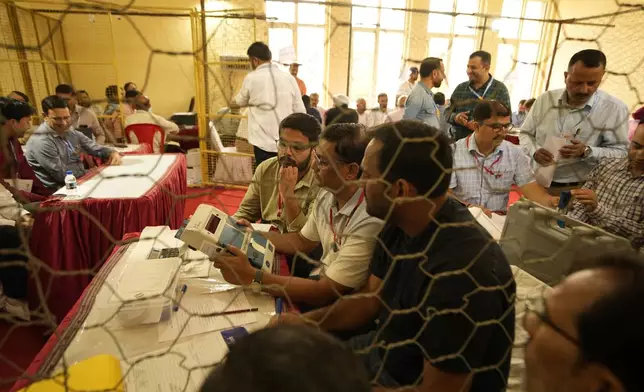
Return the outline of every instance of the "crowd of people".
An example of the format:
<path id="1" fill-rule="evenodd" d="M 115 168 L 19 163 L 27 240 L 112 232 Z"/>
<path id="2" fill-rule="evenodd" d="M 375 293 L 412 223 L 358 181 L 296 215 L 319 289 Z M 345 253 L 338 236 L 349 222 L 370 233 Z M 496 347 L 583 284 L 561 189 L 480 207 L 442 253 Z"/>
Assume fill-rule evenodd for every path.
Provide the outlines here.
<path id="1" fill-rule="evenodd" d="M 230 284 L 259 286 L 263 292 L 296 304 L 302 313 L 283 313 L 273 318 L 268 329 L 256 332 L 233 346 L 227 358 L 210 376 L 201 390 L 370 390 L 371 385 L 383 390 L 415 386 L 418 391 L 501 391 L 506 388 L 514 343 L 516 284 L 506 256 L 485 230 L 474 224 L 468 207 L 477 206 L 487 214 L 505 214 L 513 186 L 527 198 L 546 207 L 557 208 L 562 192 L 570 191 L 573 199 L 568 216 L 628 239 L 636 252 L 644 242 L 644 115 L 629 141 L 627 104 L 599 89 L 608 62 L 601 50 L 582 50 L 571 57 L 564 77 L 566 87 L 520 103 L 513 114 L 507 87 L 490 74 L 492 56 L 483 50 L 472 53 L 466 66 L 468 80 L 455 88 L 449 99 L 431 90 L 440 87 L 446 77 L 442 59 L 425 58 L 396 92 L 395 109 L 390 111 L 387 93 L 378 94 L 378 107 L 368 110 L 366 99 L 358 98 L 354 110 L 347 95 L 333 95 L 333 108 L 322 109 L 319 94 L 306 95 L 306 83 L 297 77 L 299 64 L 291 64 L 287 73 L 274 63 L 268 45 L 256 41 L 247 50 L 252 69 L 229 106 L 248 109 L 248 141 L 253 147 L 257 166 L 250 185 L 234 218 L 245 227 L 259 221 L 272 224 L 277 230 L 265 234 L 279 254 L 287 255 L 293 276 L 286 277 L 255 269 L 241 250 L 231 246 L 213 262 Z M 529 391 L 641 391 L 637 362 L 626 357 L 644 346 L 642 315 L 635 311 L 644 301 L 644 263 L 631 252 L 582 257 L 567 277 L 525 312 L 524 327 L 531 338 L 526 347 L 526 384 Z M 32 222 L 29 203 L 41 200 L 63 184 L 65 170 L 84 175 L 79 152 L 97 156 L 110 164 L 120 164 L 120 155 L 104 143 L 124 137 L 113 121 L 128 107 L 125 124 L 156 122 L 170 134 L 177 129 L 150 112 L 150 100 L 127 83 L 122 99 L 115 85 L 105 89 L 108 102 L 100 123 L 86 96 L 63 84 L 41 103 L 44 121 L 28 141 L 25 155 L 18 140 L 30 127 L 34 109 L 17 93 L 0 101 L 2 116 L 2 202 L 13 210 L 2 209 L 2 248 L 21 248 L 21 234 Z M 15 285 L 25 270 L 17 266 L 3 269 L 0 307 L 15 314 L 28 313 L 21 288 Z M 540 183 L 535 173 L 549 166 L 555 167 L 551 184 Z M 252 356 L 257 365 L 247 377 L 243 365 Z M 550 141 L 555 137 L 567 139 L 563 146 L 553 151 Z M 514 129 L 519 130 L 519 145 L 506 140 Z M 315 376 L 297 383 L 310 366 Z M 31 180 L 29 190 L 17 180 Z"/>

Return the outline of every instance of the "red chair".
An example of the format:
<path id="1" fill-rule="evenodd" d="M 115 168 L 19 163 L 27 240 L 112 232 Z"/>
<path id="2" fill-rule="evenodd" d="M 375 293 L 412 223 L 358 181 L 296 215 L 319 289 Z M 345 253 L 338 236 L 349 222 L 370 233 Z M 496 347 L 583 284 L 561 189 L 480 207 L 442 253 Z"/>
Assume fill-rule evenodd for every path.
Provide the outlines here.
<path id="1" fill-rule="evenodd" d="M 163 153 L 164 144 L 166 135 L 164 130 L 158 124 L 130 124 L 125 129 L 125 133 L 128 143 L 133 144 L 139 144 L 146 143 L 153 147 L 153 153 Z M 156 138 L 157 143 L 153 142 Z"/>

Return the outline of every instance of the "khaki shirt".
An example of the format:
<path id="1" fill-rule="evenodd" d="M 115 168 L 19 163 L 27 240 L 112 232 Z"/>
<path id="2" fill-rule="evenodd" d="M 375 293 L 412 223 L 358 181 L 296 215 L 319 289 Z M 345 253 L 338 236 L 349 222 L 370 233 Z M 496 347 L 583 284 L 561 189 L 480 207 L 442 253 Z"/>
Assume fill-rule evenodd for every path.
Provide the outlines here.
<path id="1" fill-rule="evenodd" d="M 278 215 L 279 185 L 279 172 L 280 166 L 277 157 L 264 161 L 257 167 L 250 185 L 238 210 L 234 215 L 234 219 L 245 219 L 253 223 L 259 220 L 275 225 L 282 232 L 299 232 L 307 221 L 307 217 L 312 208 L 319 191 L 312 168 L 295 186 L 294 193 L 300 205 L 301 213 L 287 225 L 285 219 L 286 212 L 282 211 L 281 216 Z"/>

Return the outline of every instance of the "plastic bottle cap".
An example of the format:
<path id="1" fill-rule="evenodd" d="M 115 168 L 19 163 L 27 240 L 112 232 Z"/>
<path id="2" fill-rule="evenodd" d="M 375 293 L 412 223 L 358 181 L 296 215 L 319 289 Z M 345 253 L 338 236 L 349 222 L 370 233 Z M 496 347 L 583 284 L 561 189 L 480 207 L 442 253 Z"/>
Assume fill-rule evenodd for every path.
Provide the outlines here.
<path id="1" fill-rule="evenodd" d="M 71 175 L 74 173 L 70 170 L 68 170 L 67 172 L 66 170 L 66 175 Z"/>

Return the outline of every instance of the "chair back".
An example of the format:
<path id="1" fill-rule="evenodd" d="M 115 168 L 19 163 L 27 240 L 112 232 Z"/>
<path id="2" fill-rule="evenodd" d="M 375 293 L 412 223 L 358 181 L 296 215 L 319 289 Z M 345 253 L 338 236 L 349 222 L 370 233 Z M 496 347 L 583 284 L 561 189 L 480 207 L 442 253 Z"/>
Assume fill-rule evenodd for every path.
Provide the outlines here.
<path id="1" fill-rule="evenodd" d="M 161 153 L 165 142 L 165 132 L 158 124 L 131 124 L 126 127 L 125 132 L 128 143 L 133 144 L 139 144 L 146 143 L 153 147 L 153 153 Z M 157 133 L 160 141 L 158 144 L 153 143 Z"/>

